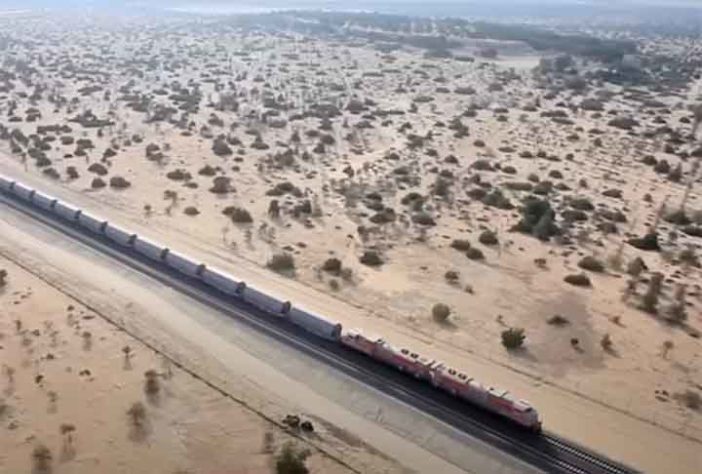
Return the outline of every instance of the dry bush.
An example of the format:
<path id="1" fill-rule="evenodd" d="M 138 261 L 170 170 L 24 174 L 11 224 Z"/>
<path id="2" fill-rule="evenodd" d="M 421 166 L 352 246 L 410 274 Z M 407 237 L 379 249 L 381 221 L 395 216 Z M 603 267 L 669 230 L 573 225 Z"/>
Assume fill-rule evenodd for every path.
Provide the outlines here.
<path id="1" fill-rule="evenodd" d="M 32 454 L 33 468 L 33 472 L 37 474 L 48 474 L 52 472 L 52 461 L 53 457 L 51 452 L 47 446 L 40 444 L 33 449 Z"/>
<path id="2" fill-rule="evenodd" d="M 570 274 L 563 278 L 565 282 L 575 286 L 586 287 L 592 287 L 591 282 L 589 278 L 586 274 L 583 273 L 579 274 Z"/>
<path id="3" fill-rule="evenodd" d="M 462 251 L 467 251 L 471 248 L 471 244 L 470 241 L 462 239 L 454 239 L 451 244 L 451 247 L 457 250 Z"/>
<path id="4" fill-rule="evenodd" d="M 466 257 L 471 260 L 484 260 L 484 257 L 485 258 L 483 253 L 480 249 L 472 247 L 466 251 Z"/>
<path id="5" fill-rule="evenodd" d="M 600 273 L 604 272 L 605 268 L 604 264 L 596 258 L 592 256 L 586 256 L 579 261 L 578 265 L 581 269 L 588 270 L 593 272 Z"/>
<path id="6" fill-rule="evenodd" d="M 308 474 L 309 470 L 306 466 L 306 460 L 311 453 L 307 450 L 295 448 L 295 445 L 289 442 L 285 444 L 276 457 L 275 466 L 276 474 Z"/>
<path id="7" fill-rule="evenodd" d="M 643 296 L 641 304 L 644 311 L 654 314 L 658 312 L 658 301 L 661 290 L 664 276 L 661 273 L 657 272 L 651 276 L 646 294 Z"/>
<path id="8" fill-rule="evenodd" d="M 448 305 L 441 303 L 436 303 L 432 308 L 432 316 L 435 321 L 440 322 L 445 322 L 448 318 L 451 312 L 451 311 Z"/>
<path id="9" fill-rule="evenodd" d="M 337 258 L 331 257 L 333 258 L 329 258 L 323 263 L 322 268 L 323 271 L 337 275 L 341 272 L 342 268 L 342 261 Z"/>
<path id="10" fill-rule="evenodd" d="M 267 267 L 272 270 L 278 272 L 286 272 L 293 271 L 295 267 L 294 257 L 288 253 L 279 253 L 274 255 L 267 263 Z"/>
<path id="11" fill-rule="evenodd" d="M 371 250 L 367 250 L 362 255 L 359 260 L 362 264 L 369 266 L 379 266 L 383 264 L 383 260 L 380 256 L 377 251 Z"/>
<path id="12" fill-rule="evenodd" d="M 243 208 L 237 207 L 235 206 L 231 206 L 226 208 L 222 213 L 229 216 L 234 223 L 241 224 L 245 224 L 252 223 L 253 219 L 249 211 Z"/>
<path id="13" fill-rule="evenodd" d="M 124 178 L 120 176 L 115 176 L 110 179 L 110 187 L 114 188 L 115 189 L 125 189 L 131 186 L 130 182 Z"/>
<path id="14" fill-rule="evenodd" d="M 560 314 L 556 314 L 547 320 L 548 325 L 558 326 L 562 326 L 570 324 L 569 320 L 561 315 Z"/>
<path id="15" fill-rule="evenodd" d="M 147 414 L 145 406 L 140 402 L 136 402 L 131 405 L 127 413 L 131 426 L 136 427 L 143 427 L 146 421 Z"/>
<path id="16" fill-rule="evenodd" d="M 149 395 L 157 395 L 160 391 L 160 384 L 158 378 L 159 376 L 157 372 L 151 369 L 145 372 L 145 380 L 144 391 Z"/>
<path id="17" fill-rule="evenodd" d="M 688 408 L 692 410 L 698 411 L 702 409 L 702 396 L 697 392 L 689 389 L 684 392 L 677 394 L 676 398 Z"/>
<path id="18" fill-rule="evenodd" d="M 4 287 L 7 283 L 7 276 L 8 274 L 6 270 L 4 269 L 0 269 L 0 288 Z"/>
<path id="19" fill-rule="evenodd" d="M 498 238 L 496 232 L 488 230 L 484 230 L 479 237 L 479 242 L 485 245 L 491 246 L 499 244 Z"/>

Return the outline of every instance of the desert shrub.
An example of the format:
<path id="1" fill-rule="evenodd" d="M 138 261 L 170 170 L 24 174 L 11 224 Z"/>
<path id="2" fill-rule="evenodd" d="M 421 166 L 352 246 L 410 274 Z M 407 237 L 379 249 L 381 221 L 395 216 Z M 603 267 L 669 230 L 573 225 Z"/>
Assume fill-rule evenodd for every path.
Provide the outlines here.
<path id="1" fill-rule="evenodd" d="M 658 236 L 656 232 L 650 232 L 639 238 L 632 238 L 627 240 L 627 243 L 632 246 L 641 250 L 648 251 L 660 251 L 660 246 L 658 242 Z"/>
<path id="2" fill-rule="evenodd" d="M 32 453 L 33 469 L 36 474 L 49 474 L 52 470 L 52 461 L 53 457 L 51 452 L 48 447 L 42 444 L 38 444 L 33 450 Z"/>
<path id="3" fill-rule="evenodd" d="M 199 215 L 200 211 L 195 207 L 193 206 L 189 206 L 184 209 L 184 214 L 190 216 L 195 216 Z"/>
<path id="4" fill-rule="evenodd" d="M 642 309 L 650 313 L 656 313 L 657 309 L 659 296 L 662 288 L 663 276 L 661 273 L 657 272 L 652 275 L 646 292 L 642 299 Z"/>
<path id="5" fill-rule="evenodd" d="M 697 411 L 702 409 L 702 397 L 698 392 L 691 390 L 686 390 L 684 393 L 678 394 L 677 398 L 688 408 Z"/>
<path id="6" fill-rule="evenodd" d="M 215 175 L 217 170 L 213 167 L 209 165 L 204 165 L 198 172 L 198 174 L 202 176 L 206 176 L 210 177 Z"/>
<path id="7" fill-rule="evenodd" d="M 570 206 L 574 209 L 582 211 L 590 211 L 594 210 L 594 206 L 591 201 L 587 198 L 582 197 L 580 198 L 575 198 L 570 201 Z"/>
<path id="8" fill-rule="evenodd" d="M 94 189 L 100 189 L 105 187 L 106 183 L 101 178 L 97 177 L 92 180 L 91 184 L 91 188 Z"/>
<path id="9" fill-rule="evenodd" d="M 377 251 L 371 250 L 366 250 L 362 255 L 359 260 L 362 264 L 369 266 L 379 266 L 384 263 Z"/>
<path id="10" fill-rule="evenodd" d="M 666 174 L 670 173 L 670 164 L 664 159 L 662 159 L 655 164 L 654 169 L 655 172 L 661 174 Z"/>
<path id="11" fill-rule="evenodd" d="M 486 230 L 481 233 L 479 237 L 479 241 L 481 244 L 490 246 L 493 245 L 497 245 L 499 242 L 496 232 L 488 230 Z"/>
<path id="12" fill-rule="evenodd" d="M 567 325 L 570 323 L 568 319 L 559 314 L 556 314 L 548 319 L 547 322 L 549 325 L 558 326 L 562 326 Z"/>
<path id="13" fill-rule="evenodd" d="M 231 184 L 231 178 L 223 176 L 218 176 L 213 179 L 213 184 L 209 191 L 215 194 L 225 194 L 230 192 L 233 190 Z"/>
<path id="14" fill-rule="evenodd" d="M 333 258 L 329 258 L 323 263 L 322 268 L 323 271 L 334 274 L 340 274 L 342 267 L 342 263 L 340 259 L 332 257 Z"/>
<path id="15" fill-rule="evenodd" d="M 694 247 L 690 246 L 690 247 L 684 249 L 679 252 L 678 259 L 682 264 L 698 267 L 700 266 L 699 258 L 696 253 Z"/>
<path id="16" fill-rule="evenodd" d="M 529 182 L 522 182 L 513 181 L 504 183 L 504 187 L 507 189 L 517 191 L 531 191 L 534 186 Z"/>
<path id="17" fill-rule="evenodd" d="M 453 284 L 457 283 L 460 277 L 459 272 L 455 270 L 449 270 L 445 272 L 444 277 L 449 283 Z"/>
<path id="18" fill-rule="evenodd" d="M 555 223 L 555 213 L 552 209 L 548 201 L 532 198 L 526 200 L 521 210 L 522 219 L 510 230 L 530 234 L 540 239 L 545 241 L 549 240 L 551 236 L 558 234 L 559 230 Z"/>
<path id="19" fill-rule="evenodd" d="M 613 343 L 609 334 L 604 334 L 600 341 L 600 344 L 604 351 L 609 351 L 612 349 Z"/>
<path id="20" fill-rule="evenodd" d="M 412 215 L 412 221 L 417 224 L 427 226 L 432 226 L 436 225 L 434 218 L 429 214 L 425 212 L 419 212 Z"/>
<path id="21" fill-rule="evenodd" d="M 583 273 L 578 274 L 570 274 L 563 278 L 565 282 L 575 286 L 588 287 L 592 286 L 589 277 Z"/>
<path id="22" fill-rule="evenodd" d="M 110 179 L 110 187 L 117 189 L 125 189 L 131 186 L 130 182 L 124 178 L 119 176 L 115 176 Z"/>
<path id="23" fill-rule="evenodd" d="M 501 190 L 495 189 L 490 193 L 484 196 L 481 200 L 482 203 L 488 206 L 495 207 L 499 209 L 506 210 L 510 210 L 514 208 L 514 206 L 507 197 L 505 197 Z"/>
<path id="24" fill-rule="evenodd" d="M 451 244 L 451 248 L 461 251 L 467 251 L 471 248 L 471 244 L 470 241 L 462 239 L 454 239 Z"/>
<path id="25" fill-rule="evenodd" d="M 276 457 L 275 466 L 276 474 L 308 474 L 309 471 L 305 463 L 310 453 L 306 450 L 299 450 L 291 443 L 286 443 Z"/>
<path id="26" fill-rule="evenodd" d="M 442 322 L 446 321 L 450 314 L 450 310 L 449 306 L 443 303 L 436 303 L 432 308 L 432 316 L 434 320 L 438 322 Z"/>
<path id="27" fill-rule="evenodd" d="M 213 153 L 218 156 L 228 156 L 234 153 L 232 150 L 227 144 L 225 140 L 221 138 L 217 138 L 213 143 L 212 148 Z"/>
<path id="28" fill-rule="evenodd" d="M 516 349 L 522 347 L 523 344 L 526 337 L 523 328 L 510 328 L 501 332 L 501 337 L 503 346 L 508 349 Z"/>
<path id="29" fill-rule="evenodd" d="M 6 270 L 4 269 L 0 269 L 0 288 L 4 287 L 7 283 L 6 279 L 8 274 Z"/>
<path id="30" fill-rule="evenodd" d="M 587 256 L 578 261 L 578 266 L 583 269 L 598 273 L 604 272 L 605 268 L 604 264 L 596 258 L 592 256 Z"/>
<path id="31" fill-rule="evenodd" d="M 253 219 L 249 211 L 243 208 L 238 207 L 234 206 L 229 206 L 222 212 L 226 215 L 229 216 L 234 223 L 241 224 L 245 224 L 252 223 Z"/>
<path id="32" fill-rule="evenodd" d="M 167 173 L 166 176 L 169 179 L 176 181 L 187 181 L 191 179 L 192 175 L 188 171 L 181 169 L 176 169 Z"/>
<path id="33" fill-rule="evenodd" d="M 100 163 L 93 163 L 88 167 L 87 171 L 94 173 L 99 176 L 105 176 L 108 172 L 107 168 L 103 165 Z"/>
<path id="34" fill-rule="evenodd" d="M 127 413 L 130 423 L 134 427 L 142 427 L 146 420 L 146 409 L 144 405 L 140 402 L 136 402 L 131 405 Z"/>
<path id="35" fill-rule="evenodd" d="M 287 253 L 279 253 L 273 255 L 267 263 L 267 267 L 272 270 L 278 272 L 287 272 L 291 271 L 295 269 L 295 265 L 294 258 L 291 254 Z"/>
<path id="36" fill-rule="evenodd" d="M 144 391 L 149 395 L 156 395 L 160 390 L 160 384 L 158 378 L 158 373 L 153 370 L 149 370 L 145 372 L 145 380 Z"/>
<path id="37" fill-rule="evenodd" d="M 74 166 L 68 166 L 66 170 L 67 177 L 72 180 L 75 179 L 79 178 L 79 174 L 77 170 Z"/>
<path id="38" fill-rule="evenodd" d="M 485 258 L 483 252 L 479 249 L 474 247 L 470 247 L 466 252 L 466 257 L 470 259 L 471 260 L 482 260 Z"/>
<path id="39" fill-rule="evenodd" d="M 619 189 L 609 189 L 602 192 L 602 195 L 608 197 L 617 199 L 621 199 L 622 197 L 622 191 Z"/>

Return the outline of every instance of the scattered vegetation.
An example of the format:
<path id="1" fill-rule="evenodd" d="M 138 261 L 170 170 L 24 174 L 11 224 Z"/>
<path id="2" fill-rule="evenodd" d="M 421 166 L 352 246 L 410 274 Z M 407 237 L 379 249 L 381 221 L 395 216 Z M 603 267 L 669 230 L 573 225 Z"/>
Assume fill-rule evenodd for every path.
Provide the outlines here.
<path id="1" fill-rule="evenodd" d="M 436 303 L 432 308 L 432 316 L 435 321 L 440 322 L 445 322 L 450 315 L 451 311 L 448 305 L 441 303 Z"/>
<path id="2" fill-rule="evenodd" d="M 284 253 L 280 253 L 274 254 L 271 258 L 267 263 L 268 268 L 279 273 L 287 273 L 291 272 L 295 270 L 295 263 L 294 258 L 291 254 L 283 252 Z"/>
<path id="3" fill-rule="evenodd" d="M 501 332 L 501 337 L 503 346 L 508 349 L 516 349 L 522 347 L 526 336 L 523 328 L 510 328 Z"/>

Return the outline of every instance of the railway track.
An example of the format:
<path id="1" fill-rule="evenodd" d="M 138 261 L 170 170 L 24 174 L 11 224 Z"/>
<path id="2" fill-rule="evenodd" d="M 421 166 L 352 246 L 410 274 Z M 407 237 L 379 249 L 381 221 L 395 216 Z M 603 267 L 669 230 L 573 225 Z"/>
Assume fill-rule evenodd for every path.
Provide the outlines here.
<path id="1" fill-rule="evenodd" d="M 291 346 L 309 357 L 313 357 L 384 396 L 389 396 L 410 407 L 433 417 L 451 428 L 465 433 L 491 446 L 549 473 L 590 474 L 627 474 L 636 472 L 629 468 L 548 432 L 537 435 L 519 428 L 507 420 L 456 399 L 430 385 L 406 376 L 382 364 L 332 342 L 322 340 L 281 318 L 273 316 L 245 302 L 233 299 L 195 279 L 177 272 L 163 264 L 149 260 L 133 251 L 117 245 L 105 237 L 91 233 L 78 225 L 60 220 L 54 215 L 32 206 L 0 191 L 0 205 L 8 206 L 77 241 L 198 301 L 230 317 L 236 318 L 277 341 Z"/>

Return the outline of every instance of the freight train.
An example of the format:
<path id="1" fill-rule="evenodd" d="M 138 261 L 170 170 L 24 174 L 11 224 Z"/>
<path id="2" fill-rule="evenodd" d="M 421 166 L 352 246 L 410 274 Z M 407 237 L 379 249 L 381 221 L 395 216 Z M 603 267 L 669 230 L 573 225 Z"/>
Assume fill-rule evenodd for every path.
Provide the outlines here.
<path id="1" fill-rule="evenodd" d="M 528 402 L 515 398 L 507 391 L 485 386 L 465 373 L 408 349 L 393 346 L 381 338 L 371 338 L 356 330 L 344 331 L 340 323 L 308 311 L 289 302 L 280 300 L 252 287 L 230 275 L 176 252 L 157 242 L 152 241 L 97 216 L 33 189 L 19 182 L 0 175 L 0 191 L 19 199 L 93 234 L 102 236 L 122 248 L 131 249 L 144 258 L 164 264 L 171 269 L 197 280 L 229 297 L 244 301 L 269 314 L 284 318 L 293 324 L 317 336 L 334 342 L 432 385 L 437 388 L 479 407 L 507 418 L 521 426 L 537 432 L 541 431 L 541 421 L 538 413 Z"/>

